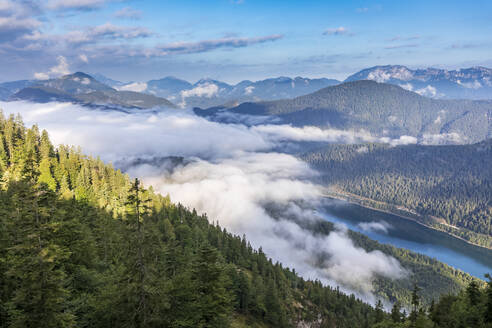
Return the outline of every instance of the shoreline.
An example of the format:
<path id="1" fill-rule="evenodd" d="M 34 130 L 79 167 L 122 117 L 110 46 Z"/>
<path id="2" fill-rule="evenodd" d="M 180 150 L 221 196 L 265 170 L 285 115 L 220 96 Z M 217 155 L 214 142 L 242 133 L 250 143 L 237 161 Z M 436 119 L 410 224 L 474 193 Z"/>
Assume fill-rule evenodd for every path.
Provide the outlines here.
<path id="1" fill-rule="evenodd" d="M 321 194 L 322 197 L 327 198 L 343 201 L 352 204 L 360 206 L 364 208 L 379 212 L 396 216 L 402 219 L 411 221 L 425 227 L 445 234 L 452 237 L 460 240 L 470 245 L 481 248 L 487 250 L 492 250 L 492 247 L 489 247 L 474 243 L 461 237 L 447 231 L 439 229 L 421 222 L 417 219 L 400 213 L 397 213 L 387 209 L 382 209 L 376 208 L 372 206 L 360 203 L 365 199 L 359 197 L 359 196 L 347 193 L 343 194 L 339 193 L 333 193 L 327 192 Z M 367 200 L 377 202 L 377 201 L 367 198 Z M 380 202 L 381 203 L 387 205 L 386 203 Z"/>

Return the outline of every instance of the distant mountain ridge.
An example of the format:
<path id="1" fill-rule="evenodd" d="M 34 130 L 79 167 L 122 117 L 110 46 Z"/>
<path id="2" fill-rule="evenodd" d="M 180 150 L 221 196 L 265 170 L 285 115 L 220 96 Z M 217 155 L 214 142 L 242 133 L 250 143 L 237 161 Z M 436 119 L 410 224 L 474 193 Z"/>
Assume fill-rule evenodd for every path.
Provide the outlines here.
<path id="1" fill-rule="evenodd" d="M 447 134 L 455 133 L 461 136 L 464 143 L 481 141 L 492 136 L 492 101 L 452 100 L 440 100 L 428 98 L 394 85 L 367 80 L 348 82 L 339 85 L 325 88 L 313 93 L 295 98 L 267 102 L 245 103 L 228 110 L 228 113 L 268 116 L 276 116 L 281 122 L 298 126 L 312 125 L 324 128 L 334 128 L 348 130 L 363 130 L 368 131 L 375 135 L 395 137 L 403 135 L 415 136 Z M 217 113 L 216 107 L 199 112 L 204 115 Z"/>
<path id="2" fill-rule="evenodd" d="M 450 70 L 434 68 L 420 69 L 413 70 L 401 65 L 386 65 L 384 66 L 376 66 L 362 70 L 348 77 L 344 82 L 348 82 L 360 80 L 370 80 L 398 85 L 408 90 L 417 92 L 422 95 L 434 98 L 455 99 L 492 99 L 492 69 L 480 66 L 455 70 Z"/>
<path id="3" fill-rule="evenodd" d="M 83 101 L 108 101 L 125 106 L 134 106 L 143 103 L 142 107 L 148 107 L 145 103 L 153 104 L 161 102 L 157 99 L 144 97 L 142 94 L 166 99 L 182 108 L 208 108 L 217 106 L 231 108 L 246 102 L 254 102 L 269 101 L 294 98 L 309 94 L 330 86 L 340 85 L 341 81 L 325 78 L 318 78 L 314 79 L 299 77 L 292 78 L 283 76 L 256 81 L 244 80 L 236 84 L 229 84 L 215 79 L 203 78 L 194 83 L 172 76 L 141 82 L 124 82 L 112 79 L 96 72 L 88 76 L 114 90 L 111 96 L 94 94 Z M 414 70 L 402 65 L 371 66 L 348 77 L 344 82 L 367 80 L 396 85 L 423 96 L 436 99 L 460 99 L 483 100 L 492 99 L 492 69 L 484 67 L 474 67 L 455 70 L 451 70 L 432 68 Z M 45 81 L 33 80 L 24 80 L 0 83 L 0 100 L 6 100 L 18 98 L 15 94 L 25 88 L 35 86 L 38 90 L 32 90 L 29 98 L 36 99 L 49 97 L 66 101 L 70 97 L 64 94 L 60 94 L 54 90 L 40 90 L 39 85 L 50 88 L 49 84 L 53 84 L 55 79 Z M 123 92 L 137 92 L 141 94 L 123 94 L 115 95 L 114 91 Z M 86 86 L 82 84 L 72 90 L 87 90 Z M 137 97 L 132 105 L 127 102 L 133 97 Z M 26 96 L 24 91 L 20 96 Z"/>
<path id="4" fill-rule="evenodd" d="M 142 93 L 131 91 L 119 91 L 98 81 L 91 76 L 81 72 L 76 73 L 63 76 L 59 78 L 33 82 L 9 97 L 9 100 L 27 100 L 40 103 L 55 101 L 71 102 L 84 105 L 97 106 L 108 106 L 144 109 L 158 106 L 163 107 L 173 108 L 177 107 L 166 99 Z"/>
<path id="5" fill-rule="evenodd" d="M 208 107 L 224 105 L 227 106 L 234 106 L 240 103 L 248 101 L 274 100 L 288 98 L 292 98 L 313 92 L 328 86 L 339 84 L 338 80 L 324 78 L 312 79 L 299 77 L 293 78 L 285 77 L 271 78 L 263 80 L 255 81 L 244 80 L 234 85 L 208 78 L 201 79 L 193 83 L 171 76 L 139 83 L 132 82 L 126 83 L 113 80 L 102 75 L 98 74 L 100 81 L 120 90 L 130 90 L 135 86 L 141 92 L 165 98 L 183 107 L 193 108 L 194 107 Z"/>

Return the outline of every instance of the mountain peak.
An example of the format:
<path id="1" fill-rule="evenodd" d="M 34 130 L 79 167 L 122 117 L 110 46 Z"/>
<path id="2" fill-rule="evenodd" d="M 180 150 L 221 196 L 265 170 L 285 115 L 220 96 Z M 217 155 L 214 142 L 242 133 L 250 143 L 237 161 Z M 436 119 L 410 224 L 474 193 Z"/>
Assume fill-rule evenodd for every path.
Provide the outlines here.
<path id="1" fill-rule="evenodd" d="M 345 82 L 360 80 L 371 80 L 398 85 L 406 89 L 428 97 L 437 98 L 445 98 L 484 99 L 488 99 L 492 98 L 492 69 L 481 66 L 467 68 L 463 68 L 458 70 L 448 70 L 440 68 L 433 68 L 417 69 L 413 70 L 401 65 L 387 65 L 383 66 L 376 66 L 362 70 L 348 77 Z"/>
<path id="2" fill-rule="evenodd" d="M 84 79 L 95 80 L 92 76 L 83 72 L 76 72 L 72 74 L 68 74 L 61 77 L 61 79 Z"/>

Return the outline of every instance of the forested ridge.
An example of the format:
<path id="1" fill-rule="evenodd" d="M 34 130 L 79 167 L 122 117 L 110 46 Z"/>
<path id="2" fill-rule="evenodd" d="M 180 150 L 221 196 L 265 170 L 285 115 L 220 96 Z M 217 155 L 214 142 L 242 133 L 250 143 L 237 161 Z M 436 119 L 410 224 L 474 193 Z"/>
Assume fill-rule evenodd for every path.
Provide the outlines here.
<path id="1" fill-rule="evenodd" d="M 344 83 L 335 86 L 327 87 L 313 93 L 291 99 L 240 104 L 240 105 L 229 110 L 234 113 L 256 115 L 276 115 L 282 122 L 299 126 L 311 125 L 326 128 L 331 128 L 368 131 L 375 135 L 398 137 L 402 135 L 410 135 L 416 137 L 421 137 L 426 135 L 456 133 L 460 136 L 463 142 L 477 142 L 491 137 L 492 101 L 454 100 L 440 100 L 428 98 L 394 85 L 365 80 Z"/>
<path id="2" fill-rule="evenodd" d="M 410 145 L 393 147 L 381 144 L 345 145 L 331 145 L 303 155 L 302 157 L 322 172 L 324 184 L 333 188 L 394 206 L 390 208 L 396 211 L 403 209 L 408 216 L 415 212 L 414 218 L 426 224 L 456 235 L 471 242 L 487 247 L 492 248 L 492 171 L 489 166 L 492 161 L 492 138 L 480 143 L 469 145 L 435 146 Z"/>
<path id="3" fill-rule="evenodd" d="M 0 327 L 287 327 L 291 326 L 334 327 L 367 327 L 386 324 L 392 317 L 383 311 L 380 301 L 375 308 L 334 288 L 324 286 L 318 281 L 307 281 L 299 277 L 294 271 L 272 262 L 260 249 L 254 250 L 244 237 L 234 236 L 202 216 L 143 187 L 137 179 L 131 181 L 128 176 L 97 159 L 85 156 L 76 148 L 64 146 L 53 147 L 45 131 L 40 132 L 36 126 L 26 130 L 20 117 L 11 116 L 7 119 L 0 116 Z M 476 284 L 482 309 L 492 308 L 492 288 L 485 289 Z M 419 302 L 414 317 L 428 322 L 428 308 Z M 483 325 L 488 319 L 487 312 L 473 312 Z M 457 307 L 465 296 L 450 296 Z M 405 324 L 418 324 L 411 315 Z"/>

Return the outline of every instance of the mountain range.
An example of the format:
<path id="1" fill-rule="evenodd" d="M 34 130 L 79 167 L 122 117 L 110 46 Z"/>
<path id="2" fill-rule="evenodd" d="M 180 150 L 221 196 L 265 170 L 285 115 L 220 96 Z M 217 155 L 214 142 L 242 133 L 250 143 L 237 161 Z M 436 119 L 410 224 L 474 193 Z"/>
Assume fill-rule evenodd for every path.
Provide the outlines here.
<path id="1" fill-rule="evenodd" d="M 333 128 L 347 130 L 366 130 L 377 136 L 398 137 L 404 135 L 419 137 L 423 137 L 427 135 L 453 135 L 462 142 L 476 142 L 492 137 L 492 101 L 464 100 L 444 100 L 428 98 L 394 85 L 367 80 L 361 81 L 347 82 L 339 85 L 325 88 L 313 93 L 292 99 L 247 103 L 228 109 L 220 108 L 212 108 L 205 110 L 195 110 L 197 114 L 212 116 L 223 110 L 227 113 L 270 117 L 275 116 L 280 122 L 297 126 L 311 125 L 326 128 Z"/>
<path id="2" fill-rule="evenodd" d="M 119 107 L 130 108 L 137 108 L 142 109 L 156 107 L 156 106 L 173 108 L 176 106 L 166 99 L 147 94 L 131 91 L 119 91 L 98 81 L 91 76 L 81 72 L 66 75 L 59 78 L 25 83 L 26 86 L 8 97 L 9 100 L 27 100 L 35 102 L 42 103 L 53 101 L 60 101 L 76 103 L 84 105 L 109 107 L 114 109 Z"/>
<path id="3" fill-rule="evenodd" d="M 145 107 L 166 102 L 159 99 L 146 97 L 140 94 L 150 95 L 159 98 L 164 98 L 180 107 L 195 108 L 193 107 L 207 108 L 216 106 L 233 107 L 241 103 L 276 100 L 293 98 L 312 93 L 329 86 L 339 85 L 341 81 L 326 78 L 312 79 L 300 77 L 278 77 L 255 81 L 244 80 L 236 84 L 230 84 L 209 78 L 201 79 L 194 83 L 170 76 L 145 82 L 123 82 L 109 78 L 99 73 L 85 75 L 95 86 L 79 85 L 79 90 L 101 91 L 100 83 L 114 90 L 105 89 L 104 95 L 94 93 L 89 97 L 81 97 L 79 92 L 73 100 L 73 95 L 66 95 L 64 90 L 55 92 L 50 89 L 57 79 L 43 81 L 33 80 L 21 80 L 0 83 L 0 100 L 9 100 L 27 97 L 34 100 L 40 98 L 67 100 L 84 103 L 88 101 L 115 103 L 115 105 Z M 376 66 L 362 70 L 348 77 L 344 82 L 352 82 L 362 80 L 371 80 L 382 83 L 393 84 L 427 97 L 438 99 L 492 99 L 492 69 L 481 67 L 474 67 L 456 70 L 450 70 L 431 68 L 413 70 L 401 65 L 387 65 L 385 66 Z M 27 94 L 13 96 L 23 89 L 33 87 Z M 60 80 L 68 80 L 65 76 Z M 73 78 L 70 83 L 76 82 Z M 127 92 L 139 92 L 137 94 Z M 36 98 L 32 93 L 37 94 Z"/>
<path id="4" fill-rule="evenodd" d="M 371 80 L 398 85 L 410 91 L 414 91 L 422 95 L 434 98 L 455 99 L 492 99 L 492 69 L 484 67 L 474 67 L 456 70 L 451 70 L 432 68 L 413 70 L 401 65 L 387 65 L 385 66 L 377 66 L 365 69 L 348 77 L 344 82 L 348 82 L 360 80 Z"/>
<path id="5" fill-rule="evenodd" d="M 325 87 L 341 84 L 341 81 L 325 78 L 313 79 L 298 77 L 294 78 L 284 77 L 271 78 L 254 82 L 247 80 L 242 81 L 234 85 L 211 79 L 202 79 L 193 84 L 187 81 L 171 77 L 139 83 L 131 82 L 127 83 L 111 80 L 99 74 L 95 77 L 102 82 L 117 88 L 128 88 L 137 87 L 139 91 L 152 94 L 166 98 L 182 106 L 191 107 L 208 107 L 233 104 L 250 101 L 273 100 L 292 98 L 314 92 Z M 364 69 L 348 77 L 342 82 L 349 82 L 361 80 L 372 80 L 378 82 L 398 85 L 403 88 L 431 98 L 442 99 L 492 99 L 492 69 L 481 67 L 473 67 L 456 70 L 450 70 L 434 68 L 419 69 L 413 70 L 403 65 L 384 65 Z"/>
<path id="6" fill-rule="evenodd" d="M 182 107 L 209 107 L 223 105 L 229 106 L 236 105 L 242 102 L 251 101 L 272 100 L 295 97 L 313 92 L 328 86 L 339 84 L 338 80 L 322 78 L 320 79 L 312 79 L 299 77 L 293 78 L 285 77 L 271 78 L 254 82 L 247 80 L 241 81 L 240 83 L 233 85 L 220 81 L 207 78 L 201 79 L 193 84 L 184 80 L 169 76 L 161 79 L 153 80 L 143 83 L 137 83 L 133 82 L 122 85 L 114 81 L 110 85 L 121 90 L 129 90 L 135 87 L 135 90 L 165 98 Z M 107 78 L 102 77 L 101 80 L 108 81 Z"/>

